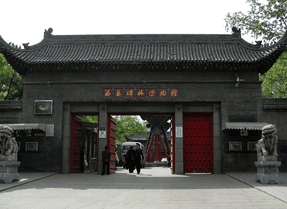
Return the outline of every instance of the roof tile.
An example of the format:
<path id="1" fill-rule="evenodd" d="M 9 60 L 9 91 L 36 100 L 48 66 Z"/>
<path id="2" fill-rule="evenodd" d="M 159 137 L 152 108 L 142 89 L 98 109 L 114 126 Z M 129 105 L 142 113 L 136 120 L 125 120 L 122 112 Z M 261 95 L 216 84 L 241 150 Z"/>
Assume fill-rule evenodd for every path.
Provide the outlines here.
<path id="1" fill-rule="evenodd" d="M 286 33 L 280 42 L 271 47 L 263 48 L 258 48 L 258 46 L 249 44 L 242 39 L 232 35 L 100 35 L 90 36 L 86 35 L 62 36 L 50 36 L 38 44 L 24 50 L 20 50 L 12 48 L 0 37 L 0 46 L 1 50 L 5 49 L 6 54 L 21 62 L 23 66 L 42 64 L 81 63 L 103 63 L 118 64 L 125 63 L 125 64 L 138 62 L 139 63 L 151 62 L 156 63 L 172 63 L 177 62 L 200 63 L 220 63 L 224 62 L 233 63 L 251 63 L 258 62 L 269 57 L 279 56 L 283 49 L 286 49 L 287 37 Z"/>

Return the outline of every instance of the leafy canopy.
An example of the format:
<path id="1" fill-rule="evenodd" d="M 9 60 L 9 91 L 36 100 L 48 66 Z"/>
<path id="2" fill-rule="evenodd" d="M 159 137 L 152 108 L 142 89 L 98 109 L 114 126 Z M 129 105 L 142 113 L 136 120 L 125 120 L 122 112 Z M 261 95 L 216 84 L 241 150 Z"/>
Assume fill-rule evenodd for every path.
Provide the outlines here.
<path id="1" fill-rule="evenodd" d="M 23 80 L 21 76 L 13 69 L 2 54 L 0 54 L 0 100 L 18 100 L 22 99 L 23 91 Z"/>
<path id="2" fill-rule="evenodd" d="M 142 121 L 136 116 L 117 116 L 115 117 L 116 125 L 116 139 L 122 142 L 123 142 L 127 141 L 125 137 L 126 136 L 130 136 L 147 133 L 147 128 L 146 126 L 147 122 L 143 121 Z M 98 116 L 88 115 L 81 115 L 79 117 L 88 122 L 93 123 L 98 123 Z"/>
<path id="3" fill-rule="evenodd" d="M 263 81 L 262 85 L 262 89 L 263 97 L 268 98 L 287 98 L 287 53 L 283 53 L 281 56 L 273 66 L 266 74 L 262 75 L 260 75 L 260 80 Z"/>
<path id="4" fill-rule="evenodd" d="M 256 39 L 261 38 L 264 44 L 271 44 L 279 40 L 285 32 L 287 28 L 287 0 L 267 0 L 263 1 L 257 0 L 248 0 L 246 1 L 250 6 L 250 10 L 245 14 L 240 11 L 232 14 L 228 13 L 225 18 L 226 26 L 226 30 L 228 31 L 232 29 L 232 27 L 236 27 L 242 29 L 243 33 L 241 34 L 249 34 Z"/>
<path id="5" fill-rule="evenodd" d="M 126 136 L 131 136 L 141 134 L 146 134 L 147 132 L 146 122 L 142 121 L 136 116 L 117 116 L 115 117 L 116 125 L 116 139 L 123 142 L 127 141 L 125 137 Z"/>
<path id="6" fill-rule="evenodd" d="M 247 0 L 250 6 L 250 10 L 245 14 L 240 11 L 232 14 L 228 13 L 225 18 L 226 26 L 226 30 L 228 31 L 235 27 L 242 29 L 242 34 L 248 34 L 252 37 L 256 39 L 261 38 L 264 45 L 270 45 L 280 40 L 280 39 L 287 30 L 287 0 Z M 287 98 L 287 88 L 286 84 L 287 80 L 287 52 L 282 54 L 282 55 L 268 72 L 263 75 L 259 75 L 259 77 L 262 82 L 262 93 L 263 97 L 272 98 Z"/>
<path id="7" fill-rule="evenodd" d="M 98 123 L 98 116 L 90 115 L 80 115 L 82 116 L 78 116 L 87 122 L 94 123 Z"/>

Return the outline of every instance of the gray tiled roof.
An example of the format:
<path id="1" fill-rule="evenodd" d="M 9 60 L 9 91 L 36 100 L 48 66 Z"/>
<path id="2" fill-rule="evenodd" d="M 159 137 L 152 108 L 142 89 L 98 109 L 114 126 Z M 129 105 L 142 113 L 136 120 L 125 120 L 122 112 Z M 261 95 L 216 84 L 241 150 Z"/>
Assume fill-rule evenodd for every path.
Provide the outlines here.
<path id="1" fill-rule="evenodd" d="M 13 100 L 9 101 L 0 101 L 0 110 L 3 109 L 3 110 L 8 109 L 20 109 L 18 110 L 22 109 L 23 105 L 23 102 L 20 100 Z"/>
<path id="2" fill-rule="evenodd" d="M 225 63 L 240 64 L 257 64 L 264 60 L 264 67 L 268 63 L 272 65 L 284 50 L 286 50 L 287 37 L 286 33 L 277 44 L 270 47 L 262 47 L 245 42 L 238 34 L 226 35 L 54 35 L 50 34 L 43 39 L 39 44 L 32 46 L 28 46 L 21 50 L 12 48 L 0 37 L 0 52 L 3 53 L 16 69 L 32 68 L 37 66 L 50 65 L 66 66 L 72 64 L 90 64 L 94 65 L 107 64 L 117 65 L 126 64 L 177 64 L 181 63 L 190 64 L 208 64 L 212 63 L 221 65 Z M 262 72 L 267 70 L 261 67 Z"/>

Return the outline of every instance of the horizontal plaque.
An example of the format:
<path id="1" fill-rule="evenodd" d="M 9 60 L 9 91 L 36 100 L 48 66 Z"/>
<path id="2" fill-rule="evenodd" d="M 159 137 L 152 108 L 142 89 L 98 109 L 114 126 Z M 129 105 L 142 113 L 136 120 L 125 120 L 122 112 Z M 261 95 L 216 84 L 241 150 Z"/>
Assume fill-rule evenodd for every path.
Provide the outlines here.
<path id="1" fill-rule="evenodd" d="M 127 97 L 128 98 L 135 98 L 133 97 L 143 98 L 147 97 L 148 98 L 157 98 L 155 97 L 164 98 L 177 98 L 179 95 L 179 89 L 177 88 L 159 88 L 161 89 L 153 88 L 104 88 L 103 91 L 103 96 L 106 98 L 114 97 L 117 98 Z"/>

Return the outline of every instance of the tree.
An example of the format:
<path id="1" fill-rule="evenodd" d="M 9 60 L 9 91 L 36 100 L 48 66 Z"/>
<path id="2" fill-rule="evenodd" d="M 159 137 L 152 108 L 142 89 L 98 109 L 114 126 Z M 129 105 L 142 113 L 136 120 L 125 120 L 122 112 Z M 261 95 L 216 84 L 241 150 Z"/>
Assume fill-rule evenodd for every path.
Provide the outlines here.
<path id="1" fill-rule="evenodd" d="M 244 35 L 249 33 L 252 37 L 256 39 L 261 38 L 263 42 L 262 43 L 266 46 L 276 43 L 282 36 L 286 32 L 287 28 L 287 0 L 268 0 L 264 1 L 256 0 L 246 0 L 250 5 L 250 10 L 245 14 L 242 12 L 236 12 L 232 14 L 228 13 L 225 18 L 226 26 L 227 31 L 231 30 L 232 27 L 236 27 L 242 29 Z M 259 75 L 261 81 L 263 81 L 262 86 L 262 93 L 263 97 L 272 98 L 287 98 L 287 88 L 286 84 L 287 78 L 287 54 L 285 51 L 282 55 L 268 72 L 262 75 Z"/>
<path id="2" fill-rule="evenodd" d="M 117 116 L 115 117 L 116 123 L 116 139 L 120 141 L 125 142 L 126 141 L 125 136 L 130 136 L 139 134 L 143 134 L 147 133 L 147 131 L 146 122 L 141 121 L 140 119 L 135 116 Z"/>
<path id="3" fill-rule="evenodd" d="M 138 117 L 134 116 L 117 116 L 115 117 L 116 125 L 116 139 L 120 141 L 125 142 L 126 140 L 125 136 L 130 136 L 140 134 L 145 134 L 147 131 L 146 122 L 140 120 Z M 81 115 L 79 117 L 88 122 L 93 123 L 98 123 L 98 116 L 88 115 Z"/>
<path id="4" fill-rule="evenodd" d="M 18 100 L 22 99 L 23 93 L 23 80 L 21 76 L 11 67 L 5 58 L 1 53 L 0 55 L 0 100 Z"/>
<path id="5" fill-rule="evenodd" d="M 98 116 L 88 115 L 80 115 L 79 117 L 86 121 L 87 122 L 94 123 L 98 123 Z"/>
<path id="6" fill-rule="evenodd" d="M 228 13 L 225 18 L 226 26 L 226 30 L 228 31 L 235 27 L 239 28 L 243 30 L 243 34 L 250 34 L 254 39 L 262 38 L 264 44 L 271 44 L 276 42 L 280 39 L 287 29 L 287 0 L 271 0 L 263 1 L 267 3 L 265 4 L 261 3 L 262 1 L 258 0 L 246 0 L 250 5 L 250 10 L 245 14 L 240 11 L 232 14 Z"/>
<path id="7" fill-rule="evenodd" d="M 262 75 L 260 75 L 260 80 L 263 81 L 262 86 L 262 91 L 263 97 L 270 98 L 287 98 L 287 53 L 283 53 L 281 56 L 273 66 L 266 74 Z"/>

